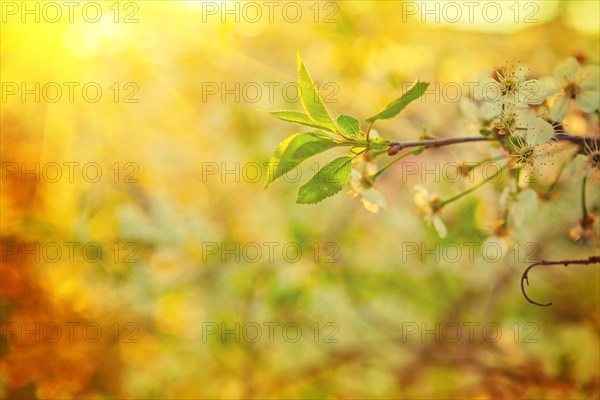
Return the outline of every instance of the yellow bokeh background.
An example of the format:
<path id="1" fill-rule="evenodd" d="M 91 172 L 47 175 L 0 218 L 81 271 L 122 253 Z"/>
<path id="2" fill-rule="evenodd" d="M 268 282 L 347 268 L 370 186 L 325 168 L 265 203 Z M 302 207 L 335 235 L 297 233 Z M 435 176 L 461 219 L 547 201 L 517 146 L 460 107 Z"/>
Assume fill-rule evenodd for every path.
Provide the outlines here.
<path id="1" fill-rule="evenodd" d="M 334 1 L 273 2 L 272 22 L 266 2 L 97 1 L 82 15 L 88 2 L 77 2 L 71 22 L 64 2 L 1 2 L 1 129 L 2 183 L 0 224 L 2 232 L 0 386 L 2 398 L 110 399 L 115 398 L 598 398 L 600 382 L 598 271 L 592 267 L 557 268 L 532 275 L 532 296 L 555 301 L 549 310 L 531 306 L 520 295 L 519 278 L 533 242 L 535 259 L 569 259 L 598 254 L 598 247 L 570 242 L 566 231 L 580 219 L 578 187 L 565 178 L 555 199 L 543 203 L 515 235 L 519 251 L 498 262 L 489 262 L 476 250 L 474 259 L 451 262 L 422 250 L 473 242 L 480 248 L 498 215 L 497 192 L 485 189 L 443 213 L 451 235 L 442 241 L 414 214 L 413 185 L 420 183 L 437 192 L 455 194 L 458 186 L 433 177 L 402 176 L 402 163 L 377 181 L 390 206 L 380 214 L 369 214 L 356 199 L 340 194 L 315 206 L 295 205 L 297 188 L 315 172 L 307 165 L 296 182 L 277 182 L 263 192 L 267 161 L 278 143 L 301 128 L 275 120 L 261 111 L 302 108 L 294 95 L 296 52 L 300 52 L 333 115 L 349 114 L 364 120 L 400 94 L 407 83 L 420 79 L 442 87 L 457 82 L 468 98 L 467 82 L 474 82 L 478 73 L 509 63 L 530 65 L 533 77 L 551 75 L 556 64 L 571 55 L 583 56 L 587 65 L 600 62 L 599 5 L 594 1 L 477 2 L 473 20 L 449 21 L 454 3 L 464 12 L 464 2 Z M 437 137 L 478 134 L 459 111 L 459 102 L 437 94 L 413 104 L 396 119 L 378 122 L 377 132 L 392 140 L 415 140 L 423 126 Z M 498 341 L 465 338 L 455 343 L 447 340 L 401 340 L 407 324 L 430 328 L 453 322 L 496 323 L 503 331 Z M 52 342 L 7 334 L 9 328 L 36 324 L 79 322 L 74 340 Z M 485 145 L 467 145 L 424 153 L 418 165 L 480 159 L 488 154 Z M 242 328 L 253 322 L 263 326 L 263 337 L 257 343 L 214 335 L 204 341 L 208 323 Z M 571 133 L 597 135 L 599 121 L 574 114 L 566 121 Z M 258 243 L 263 257 L 212 254 L 206 244 L 230 249 Z M 66 243 L 77 243 L 72 260 L 65 253 L 57 262 L 41 250 L 25 251 L 56 242 L 64 252 Z M 303 329 L 298 343 L 282 338 L 281 326 L 296 323 Z M 103 331 L 97 343 L 82 335 L 79 327 L 94 323 Z M 479 12 L 493 2 L 503 17 L 493 24 Z M 302 248 L 303 254 L 293 262 L 280 251 L 289 242 Z M 598 213 L 598 191 L 591 188 L 588 198 L 592 212 Z M 268 340 L 265 322 L 279 323 L 273 343 Z M 420 254 L 406 256 L 406 243 L 419 245 Z M 556 166 L 551 161 L 540 180 L 549 181 Z M 278 243 L 273 261 L 268 258 L 266 243 Z M 323 340 L 337 326 L 336 343 Z M 334 247 L 336 263 L 323 262 Z M 63 16 L 54 22 L 54 8 L 55 3 Z M 535 329 L 535 342 L 523 339 Z M 314 323 L 321 329 L 315 344 Z M 53 180 L 56 163 L 62 174 Z M 262 179 L 254 179 L 257 164 Z"/>

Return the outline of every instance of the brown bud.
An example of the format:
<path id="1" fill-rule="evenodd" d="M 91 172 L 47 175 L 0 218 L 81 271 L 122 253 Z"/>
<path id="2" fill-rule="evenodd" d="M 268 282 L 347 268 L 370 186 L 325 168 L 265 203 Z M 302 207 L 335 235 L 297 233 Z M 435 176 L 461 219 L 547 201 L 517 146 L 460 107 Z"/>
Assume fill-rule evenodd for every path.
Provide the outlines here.
<path id="1" fill-rule="evenodd" d="M 392 144 L 389 146 L 388 153 L 389 156 L 393 156 L 397 154 L 401 149 L 401 145 L 399 144 Z"/>

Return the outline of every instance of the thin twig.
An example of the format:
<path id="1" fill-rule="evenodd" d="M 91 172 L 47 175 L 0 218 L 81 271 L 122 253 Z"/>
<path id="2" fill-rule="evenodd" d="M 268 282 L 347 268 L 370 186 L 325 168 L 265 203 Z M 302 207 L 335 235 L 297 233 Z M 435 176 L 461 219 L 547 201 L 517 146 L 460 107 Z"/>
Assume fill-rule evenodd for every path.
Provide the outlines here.
<path id="1" fill-rule="evenodd" d="M 371 142 L 370 141 L 370 134 L 373 124 L 373 122 L 370 122 L 368 126 L 365 134 L 367 143 Z"/>
<path id="2" fill-rule="evenodd" d="M 499 169 L 492 175 L 488 177 L 474 186 L 448 199 L 440 202 L 439 209 L 450 203 L 476 190 L 494 179 L 498 176 L 502 174 L 505 169 L 510 165 L 507 163 Z"/>
<path id="3" fill-rule="evenodd" d="M 398 141 L 390 142 L 389 146 L 399 150 L 406 148 L 419 146 L 426 147 L 439 147 L 447 145 L 480 141 L 497 141 L 500 139 L 496 137 L 489 138 L 482 136 L 478 136 L 476 137 L 466 137 L 446 138 L 416 141 Z M 561 133 L 557 133 L 555 137 L 557 141 L 568 141 L 582 145 L 582 144 L 587 143 L 587 144 L 600 142 L 600 138 L 577 136 Z"/>
<path id="4" fill-rule="evenodd" d="M 564 133 L 559 133 L 555 136 L 557 140 L 562 141 L 568 141 L 576 143 L 581 145 L 585 143 L 589 144 L 594 143 L 598 144 L 600 142 L 600 138 L 596 137 L 591 137 L 577 136 L 571 135 Z"/>
<path id="5" fill-rule="evenodd" d="M 567 166 L 568 165 L 572 162 L 579 153 L 579 151 L 577 151 L 567 160 L 562 163 L 557 173 L 555 178 L 551 184 L 548 188 L 545 195 L 549 195 L 554 189 L 557 185 L 559 181 L 562 174 Z"/>
<path id="6" fill-rule="evenodd" d="M 533 268 L 537 266 L 541 266 L 562 265 L 567 266 L 572 264 L 585 265 L 600 263 L 600 256 L 591 256 L 587 259 L 571 260 L 549 261 L 542 261 L 533 264 L 528 267 L 523 273 L 521 279 L 521 289 L 524 296 L 530 303 L 539 306 L 543 307 L 547 307 L 552 305 L 552 303 L 541 304 L 531 299 L 527 294 L 525 290 L 524 281 L 529 285 L 528 272 Z"/>
<path id="7" fill-rule="evenodd" d="M 424 147 L 438 147 L 457 143 L 461 143 L 479 141 L 493 141 L 498 139 L 490 139 L 483 136 L 477 137 L 466 137 L 450 138 L 434 139 L 418 141 L 394 142 L 389 143 L 389 146 L 399 147 L 398 151 L 405 148 L 421 146 Z"/>

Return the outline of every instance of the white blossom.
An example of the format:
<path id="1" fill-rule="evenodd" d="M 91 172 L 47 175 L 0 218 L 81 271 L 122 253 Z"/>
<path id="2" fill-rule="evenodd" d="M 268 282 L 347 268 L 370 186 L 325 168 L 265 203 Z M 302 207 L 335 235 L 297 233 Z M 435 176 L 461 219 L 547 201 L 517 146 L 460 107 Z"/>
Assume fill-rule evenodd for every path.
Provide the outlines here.
<path id="1" fill-rule="evenodd" d="M 526 107 L 531 104 L 541 104 L 547 96 L 548 89 L 542 81 L 538 80 L 526 80 L 529 68 L 525 66 L 520 66 L 515 69 L 509 68 L 502 69 L 497 71 L 494 78 L 485 73 L 479 76 L 476 94 L 489 104 L 485 107 L 492 107 L 495 103 L 515 105 L 519 107 Z"/>
<path id="2" fill-rule="evenodd" d="M 596 65 L 582 67 L 574 57 L 570 57 L 556 66 L 553 77 L 544 77 L 542 80 L 548 89 L 549 94 L 558 94 L 550 110 L 550 117 L 552 120 L 559 121 L 565 117 L 569 110 L 571 102 L 574 98 L 577 107 L 583 112 L 590 113 L 598 109 L 600 105 L 600 66 Z"/>
<path id="3" fill-rule="evenodd" d="M 416 185 L 414 188 L 415 190 L 414 201 L 417 207 L 416 211 L 423 215 L 424 220 L 428 226 L 432 225 L 440 237 L 443 238 L 447 235 L 447 229 L 443 221 L 439 215 L 440 210 L 439 205 L 440 200 L 438 195 L 434 194 L 430 194 L 428 190 L 420 185 Z"/>

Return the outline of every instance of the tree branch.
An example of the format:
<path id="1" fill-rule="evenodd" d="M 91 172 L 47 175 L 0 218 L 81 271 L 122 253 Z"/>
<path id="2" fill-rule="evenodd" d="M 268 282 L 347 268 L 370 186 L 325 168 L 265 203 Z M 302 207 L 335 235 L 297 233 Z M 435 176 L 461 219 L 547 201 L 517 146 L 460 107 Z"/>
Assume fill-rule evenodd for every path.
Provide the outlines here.
<path id="1" fill-rule="evenodd" d="M 571 135 L 564 133 L 557 133 L 556 136 L 555 136 L 557 140 L 562 141 L 568 141 L 582 145 L 585 143 L 589 144 L 587 145 L 597 144 L 600 142 L 600 138 L 596 137 L 591 137 L 577 136 Z"/>
<path id="2" fill-rule="evenodd" d="M 497 137 L 490 138 L 482 136 L 475 137 L 466 137 L 446 138 L 416 141 L 394 141 L 389 144 L 390 149 L 389 154 L 392 155 L 405 148 L 416 147 L 439 147 L 454 144 L 481 141 L 499 141 Z M 579 144 L 581 145 L 585 143 L 589 145 L 598 144 L 600 140 L 600 138 L 576 136 L 563 133 L 559 133 L 554 137 L 559 141 L 567 141 Z"/>
<path id="3" fill-rule="evenodd" d="M 591 256 L 587 259 L 573 260 L 549 261 L 542 261 L 533 264 L 528 267 L 523 273 L 521 279 L 521 290 L 525 298 L 532 304 L 543 307 L 547 307 L 552 305 L 552 303 L 541 304 L 531 299 L 527 294 L 525 290 L 524 281 L 529 285 L 528 273 L 532 269 L 537 266 L 541 266 L 562 265 L 567 266 L 572 264 L 585 265 L 595 264 L 600 263 L 600 256 Z"/>
<path id="4" fill-rule="evenodd" d="M 461 143 L 480 141 L 494 141 L 499 139 L 490 139 L 486 137 L 482 136 L 476 137 L 464 137 L 450 138 L 434 139 L 418 141 L 395 142 L 391 142 L 389 146 L 401 150 L 405 148 L 414 147 L 439 147 L 452 144 Z"/>

